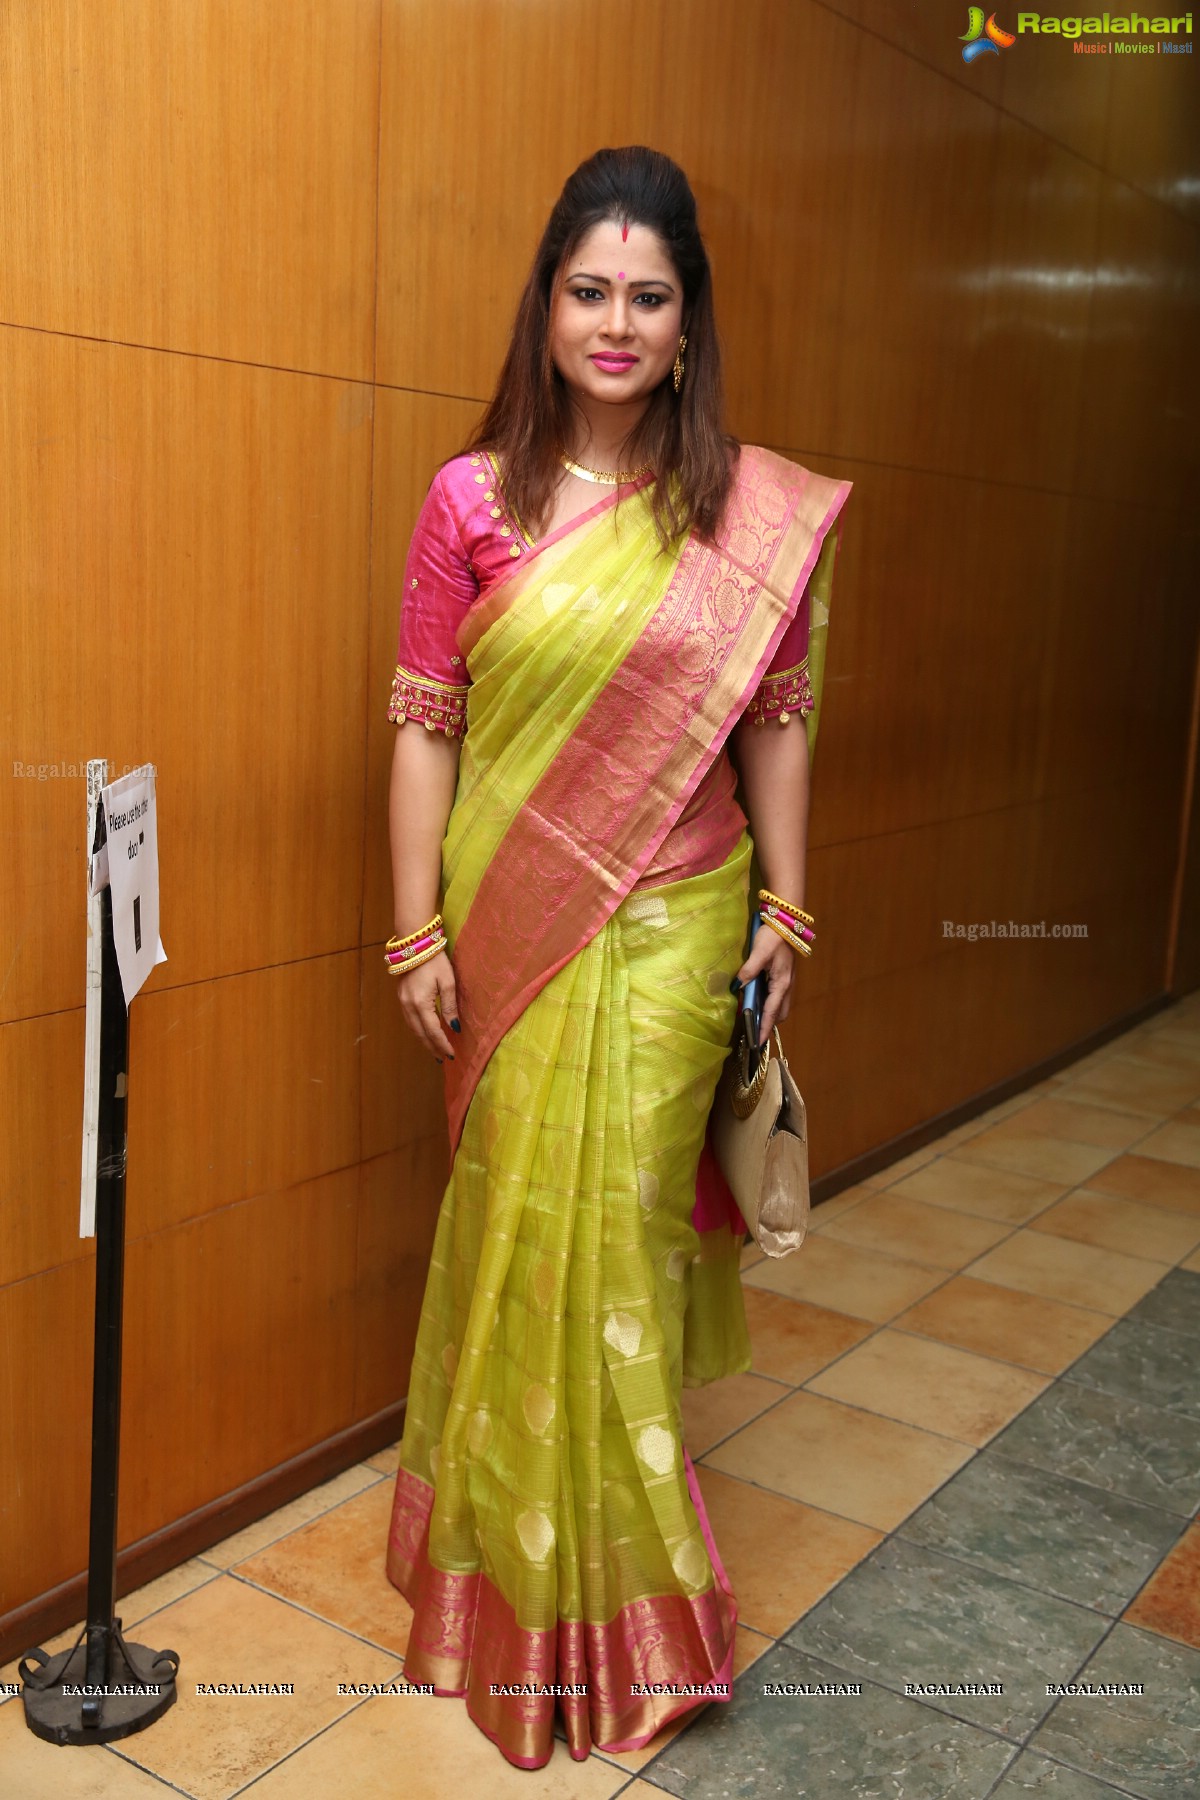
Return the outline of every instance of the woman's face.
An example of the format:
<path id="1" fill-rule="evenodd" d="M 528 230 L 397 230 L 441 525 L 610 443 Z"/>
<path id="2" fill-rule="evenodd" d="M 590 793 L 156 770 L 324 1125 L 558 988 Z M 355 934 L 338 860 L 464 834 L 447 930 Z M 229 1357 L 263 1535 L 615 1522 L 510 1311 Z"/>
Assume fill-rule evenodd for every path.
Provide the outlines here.
<path id="1" fill-rule="evenodd" d="M 683 299 L 681 283 L 662 240 L 646 226 L 629 225 L 625 239 L 620 224 L 606 221 L 592 228 L 569 259 L 550 316 L 552 359 L 575 398 L 623 405 L 649 400 L 651 393 L 666 378 L 674 363 L 681 331 Z"/>

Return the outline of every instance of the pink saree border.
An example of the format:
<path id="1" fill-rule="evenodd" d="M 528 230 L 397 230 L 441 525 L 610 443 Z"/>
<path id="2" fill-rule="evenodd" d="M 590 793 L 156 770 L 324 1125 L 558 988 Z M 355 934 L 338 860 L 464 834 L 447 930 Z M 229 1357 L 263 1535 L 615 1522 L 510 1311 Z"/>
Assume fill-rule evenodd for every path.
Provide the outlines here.
<path id="1" fill-rule="evenodd" d="M 716 1546 L 692 1460 L 683 1447 L 684 1472 L 714 1573 L 714 1586 L 689 1599 L 676 1593 L 631 1601 L 606 1623 L 561 1619 L 544 1631 L 522 1629 L 502 1592 L 483 1571 L 441 1571 L 429 1560 L 428 1541 L 435 1489 L 402 1466 L 398 1470 L 389 1533 L 385 1573 L 414 1609 L 403 1673 L 407 1682 L 432 1684 L 436 1696 L 465 1698 L 468 1716 L 516 1767 L 537 1768 L 551 1760 L 556 1705 L 562 1714 L 571 1758 L 585 1761 L 593 1747 L 609 1751 L 641 1750 L 674 1718 L 708 1702 L 731 1700 L 738 1606 Z M 571 1694 L 491 1694 L 492 1685 L 583 1686 L 586 1692 Z M 634 1682 L 703 1689 L 698 1693 L 632 1693 Z"/>
<path id="2" fill-rule="evenodd" d="M 496 865 L 514 861 L 509 884 L 518 876 L 527 894 L 532 884 L 528 848 L 515 853 L 512 827 L 500 844 L 471 906 L 453 951 L 465 1044 L 444 1069 L 451 1156 L 456 1155 L 471 1097 L 495 1047 L 539 991 L 599 931 L 636 882 L 717 755 L 758 684 L 794 614 L 825 539 L 854 484 L 823 476 L 758 447 L 744 446 L 751 483 L 772 480 L 791 487 L 790 504 L 773 537 L 765 565 L 747 569 L 727 547 L 718 549 L 726 564 L 752 581 L 749 608 L 765 589 L 779 610 L 767 639 L 740 682 L 736 698 L 705 743 L 688 738 L 697 752 L 657 824 L 617 875 L 611 865 L 593 882 L 591 895 L 573 906 L 571 933 L 506 994 L 502 985 L 513 963 L 512 904 L 491 906 L 485 890 L 503 887 Z M 689 590 L 701 586 L 714 547 L 689 537 L 662 601 L 618 674 L 635 664 L 639 649 Z M 810 536 L 806 554 L 781 595 L 768 578 L 809 491 L 823 499 L 818 519 L 808 521 Z M 610 743 L 620 738 L 622 722 L 614 696 L 619 684 L 614 676 L 598 696 L 574 736 L 587 727 L 596 741 Z M 559 749 L 522 813 L 553 812 L 541 802 L 568 787 L 570 741 Z M 725 659 L 735 654 L 748 615 L 744 595 L 742 616 L 726 633 Z M 501 942 L 491 942 L 480 916 L 494 909 Z M 651 785 L 651 773 L 637 770 L 634 779 L 644 788 Z M 583 521 L 576 519 L 561 530 L 573 529 Z M 613 503 L 609 496 L 593 513 Z"/>

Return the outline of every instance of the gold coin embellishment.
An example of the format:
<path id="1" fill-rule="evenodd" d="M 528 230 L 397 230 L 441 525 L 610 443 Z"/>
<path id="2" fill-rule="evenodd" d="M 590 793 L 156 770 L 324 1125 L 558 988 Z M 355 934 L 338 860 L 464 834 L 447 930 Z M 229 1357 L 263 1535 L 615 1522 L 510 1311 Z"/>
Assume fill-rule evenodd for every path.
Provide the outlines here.
<path id="1" fill-rule="evenodd" d="M 510 557 L 518 557 L 520 553 L 520 547 L 514 544 L 509 550 Z"/>
<path id="2" fill-rule="evenodd" d="M 507 525 L 502 525 L 499 534 L 503 537 L 508 537 L 512 535 L 511 528 Z"/>
<path id="3" fill-rule="evenodd" d="M 501 509 L 497 506 L 492 506 L 490 509 L 490 516 L 493 518 L 498 518 L 502 516 Z"/>
<path id="4" fill-rule="evenodd" d="M 476 454 L 470 458 L 471 466 L 479 466 L 481 459 L 480 455 Z"/>
<path id="5" fill-rule="evenodd" d="M 490 502 L 494 500 L 495 494 L 493 489 L 488 489 L 485 493 L 484 500 Z"/>
<path id="6" fill-rule="evenodd" d="M 475 475 L 474 479 L 477 484 L 484 484 L 486 480 L 486 477 L 482 472 Z"/>
<path id="7" fill-rule="evenodd" d="M 410 586 L 415 589 L 418 585 L 418 578 L 413 577 L 415 578 L 411 578 Z"/>

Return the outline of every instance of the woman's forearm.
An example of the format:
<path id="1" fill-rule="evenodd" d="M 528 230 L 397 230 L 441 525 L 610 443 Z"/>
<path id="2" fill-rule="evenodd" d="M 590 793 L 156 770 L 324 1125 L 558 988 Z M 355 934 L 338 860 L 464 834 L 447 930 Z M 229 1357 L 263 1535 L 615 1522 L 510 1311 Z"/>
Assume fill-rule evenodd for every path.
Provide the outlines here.
<path id="1" fill-rule="evenodd" d="M 760 726 L 741 719 L 731 734 L 732 753 L 742 777 L 742 790 L 764 883 L 771 891 L 801 907 L 805 905 L 806 852 L 810 782 L 807 733 L 802 715 L 796 715 L 782 727 L 773 719 Z"/>
<path id="2" fill-rule="evenodd" d="M 460 740 L 448 738 L 442 731 L 428 731 L 415 720 L 396 728 L 389 792 L 389 824 L 394 907 L 394 931 L 401 937 L 419 929 L 440 909 L 441 848 L 456 793 Z"/>

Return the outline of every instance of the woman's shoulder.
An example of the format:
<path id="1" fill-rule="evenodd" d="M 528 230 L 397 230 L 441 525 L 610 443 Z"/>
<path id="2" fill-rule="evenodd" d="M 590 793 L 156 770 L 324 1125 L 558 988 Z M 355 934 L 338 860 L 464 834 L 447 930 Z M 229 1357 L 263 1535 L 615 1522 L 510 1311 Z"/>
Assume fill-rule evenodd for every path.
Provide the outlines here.
<path id="1" fill-rule="evenodd" d="M 481 491 L 493 486 L 494 470 L 485 452 L 480 450 L 465 450 L 453 456 L 439 466 L 431 483 L 431 489 L 437 488 L 459 522 L 477 507 L 482 496 Z"/>

